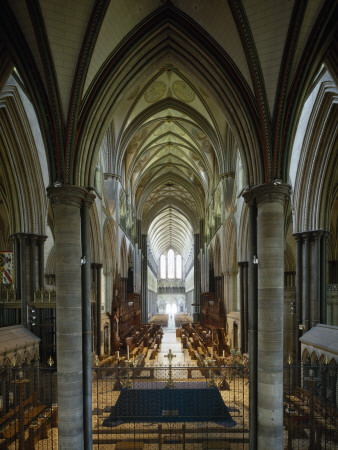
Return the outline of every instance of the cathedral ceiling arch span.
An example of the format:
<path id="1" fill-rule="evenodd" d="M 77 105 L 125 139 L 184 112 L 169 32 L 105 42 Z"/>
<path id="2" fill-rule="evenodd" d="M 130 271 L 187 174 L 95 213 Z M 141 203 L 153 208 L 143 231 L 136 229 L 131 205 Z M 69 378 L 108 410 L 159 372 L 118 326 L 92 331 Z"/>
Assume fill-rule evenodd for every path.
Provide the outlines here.
<path id="1" fill-rule="evenodd" d="M 142 220 L 146 218 L 146 204 L 152 193 L 156 191 L 157 188 L 161 189 L 168 189 L 168 195 L 164 195 L 167 199 L 167 203 L 171 203 L 175 204 L 177 200 L 176 196 L 171 195 L 171 191 L 174 189 L 176 184 L 180 187 L 181 193 L 183 189 L 186 191 L 186 199 L 190 197 L 191 207 L 194 207 L 194 215 L 198 218 L 203 217 L 204 208 L 203 197 L 203 193 L 199 191 L 193 181 L 169 172 L 169 173 L 160 176 L 149 182 L 143 191 L 141 196 L 137 200 L 137 205 L 138 205 L 136 213 L 138 218 Z M 153 206 L 158 200 L 158 198 L 152 201 L 148 208 Z"/>
<path id="2" fill-rule="evenodd" d="M 337 55 L 337 24 L 338 6 L 336 0 L 326 0 L 323 4 L 312 30 L 310 32 L 300 59 L 298 63 L 296 77 L 291 81 L 289 78 L 287 91 L 285 87 L 285 99 L 283 95 L 283 109 L 281 110 L 280 125 L 276 130 L 276 142 L 277 150 L 275 154 L 275 161 L 276 173 L 279 173 L 284 180 L 288 180 L 288 173 L 289 163 L 297 129 L 302 112 L 306 101 L 313 88 L 313 85 L 323 65 L 327 60 L 329 67 L 333 70 L 336 81 L 338 76 L 336 63 L 332 63 L 332 54 Z"/>
<path id="3" fill-rule="evenodd" d="M 338 179 L 338 158 L 336 149 L 338 137 L 338 133 L 336 124 L 338 92 L 337 88 L 327 71 L 317 80 L 317 89 L 313 89 L 313 95 L 307 103 L 307 110 L 303 112 L 308 115 L 306 129 L 300 124 L 298 136 L 295 142 L 294 155 L 290 162 L 290 172 L 294 165 L 298 170 L 289 173 L 293 183 L 293 209 L 295 214 L 294 219 L 294 232 L 320 229 L 329 230 L 332 212 L 336 199 L 336 187 Z"/>
<path id="4" fill-rule="evenodd" d="M 64 178 L 64 153 L 63 140 L 64 124 L 60 109 L 59 99 L 55 95 L 53 100 L 54 104 L 51 103 L 52 90 L 54 91 L 52 84 L 49 85 L 43 80 L 42 67 L 41 61 L 36 60 L 20 26 L 12 10 L 7 1 L 1 1 L 0 29 L 0 40 L 11 56 L 12 64 L 15 67 L 33 105 L 39 122 L 44 143 L 46 148 L 51 181 Z"/>
<path id="5" fill-rule="evenodd" d="M 186 217 L 178 210 L 170 206 L 168 206 L 156 215 L 150 224 L 148 230 L 148 236 L 151 249 L 157 262 L 162 254 L 167 254 L 168 250 L 173 249 L 175 253 L 181 254 L 184 261 L 187 261 L 189 254 L 194 243 L 193 238 L 193 231 L 191 225 Z"/>
<path id="6" fill-rule="evenodd" d="M 44 235 L 46 231 L 44 218 L 47 213 L 47 199 L 45 191 L 44 180 L 41 168 L 39 152 L 33 131 L 24 104 L 25 100 L 20 95 L 19 88 L 14 79 L 10 79 L 4 87 L 0 96 L 0 161 L 1 195 L 9 215 L 9 228 L 10 234 L 21 232 Z"/>
<path id="7" fill-rule="evenodd" d="M 80 184 L 90 185 L 90 153 L 99 146 L 108 127 L 114 116 L 115 136 L 122 125 L 115 117 L 124 117 L 132 106 L 138 86 L 144 84 L 144 79 L 149 79 L 158 68 L 168 63 L 178 67 L 183 72 L 188 74 L 214 102 L 224 123 L 229 123 L 242 154 L 246 179 L 253 183 L 263 178 L 260 138 L 256 106 L 249 87 L 234 64 L 221 48 L 194 24 L 195 28 L 183 26 L 181 18 L 178 24 L 179 13 L 175 12 L 176 21 L 169 15 L 160 16 L 161 28 L 150 19 L 132 32 L 115 52 L 111 54 L 105 65 L 84 97 L 79 124 L 77 165 L 79 169 L 76 176 L 80 176 Z"/>
<path id="8" fill-rule="evenodd" d="M 161 200 L 163 201 L 158 202 L 148 211 L 146 215 L 142 221 L 142 234 L 147 234 L 150 225 L 157 215 L 158 216 L 164 210 L 169 207 L 176 210 L 184 216 L 188 221 L 191 226 L 193 233 L 196 234 L 200 233 L 200 223 L 195 211 L 191 208 L 189 206 L 186 202 L 180 201 L 176 199 L 175 203 L 169 204 L 166 199 Z"/>

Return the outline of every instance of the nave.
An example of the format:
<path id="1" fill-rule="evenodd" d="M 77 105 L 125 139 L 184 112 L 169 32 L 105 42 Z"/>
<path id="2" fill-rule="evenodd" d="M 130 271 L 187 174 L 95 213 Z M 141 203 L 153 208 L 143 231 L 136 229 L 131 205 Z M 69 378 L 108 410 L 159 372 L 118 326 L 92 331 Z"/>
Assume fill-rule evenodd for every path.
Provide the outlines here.
<path id="1" fill-rule="evenodd" d="M 21 449 L 44 447 L 74 450 L 91 450 L 101 439 L 124 428 L 152 427 L 152 445 L 162 446 L 161 426 L 167 421 L 181 427 L 180 445 L 193 444 L 194 431 L 207 423 L 206 442 L 196 433 L 196 446 L 220 446 L 216 434 L 222 429 L 224 447 L 234 444 L 260 450 L 301 448 L 332 449 L 337 444 L 338 370 L 338 208 L 337 119 L 338 91 L 337 26 L 338 6 L 336 0 L 112 0 L 1 0 L 0 28 L 0 447 Z M 210 408 L 191 407 L 200 420 L 188 421 L 190 411 L 177 412 L 176 400 L 192 393 L 194 383 L 202 383 L 191 402 L 205 395 L 224 419 L 224 408 L 231 408 L 228 425 L 204 419 Z M 136 408 L 145 392 L 158 398 L 147 423 L 144 408 Z M 117 424 L 113 414 L 125 406 L 128 423 Z M 172 406 L 156 409 L 170 391 Z M 242 442 L 236 433 L 243 417 Z M 151 445 L 140 433 L 137 444 Z M 113 442 L 107 445 L 132 446 L 127 442 Z M 179 392 L 179 383 L 192 387 Z"/>

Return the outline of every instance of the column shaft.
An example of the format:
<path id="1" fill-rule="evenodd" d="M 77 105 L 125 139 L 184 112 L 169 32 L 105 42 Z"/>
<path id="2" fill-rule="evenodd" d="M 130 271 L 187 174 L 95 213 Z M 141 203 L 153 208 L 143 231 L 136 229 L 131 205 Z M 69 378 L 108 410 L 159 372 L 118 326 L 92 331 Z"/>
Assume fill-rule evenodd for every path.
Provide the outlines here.
<path id="1" fill-rule="evenodd" d="M 38 283 L 40 288 L 43 289 L 44 287 L 44 244 L 47 238 L 47 236 L 39 236 L 38 239 Z"/>
<path id="2" fill-rule="evenodd" d="M 325 324 L 327 323 L 327 243 L 328 233 L 324 232 L 322 237 L 321 244 L 321 288 L 320 311 L 320 323 Z"/>
<path id="3" fill-rule="evenodd" d="M 81 224 L 80 209 L 83 201 L 87 194 L 86 190 L 75 186 L 65 185 L 61 187 L 49 187 L 47 191 L 53 207 L 55 220 L 54 227 L 56 263 L 55 267 L 56 283 L 56 331 L 58 383 L 58 434 L 59 448 L 76 449 L 84 449 L 83 410 L 83 377 L 82 354 L 82 306 L 81 283 Z"/>
<path id="4" fill-rule="evenodd" d="M 38 236 L 34 235 L 30 235 L 30 289 L 30 300 L 33 301 L 34 297 L 34 292 L 37 288 L 37 281 L 38 277 L 37 270 L 37 247 L 36 245 Z"/>
<path id="5" fill-rule="evenodd" d="M 243 279 L 244 283 L 243 284 L 244 292 L 243 290 L 244 298 L 244 305 L 243 324 L 244 344 L 243 353 L 247 353 L 248 351 L 248 263 L 244 261 L 243 270 Z"/>
<path id="6" fill-rule="evenodd" d="M 94 198 L 94 194 L 87 194 L 86 199 L 83 204 L 81 210 L 81 236 L 82 254 L 86 259 L 86 263 L 82 265 L 82 343 L 83 365 L 83 418 L 84 440 L 84 450 L 91 450 L 93 446 L 92 443 L 92 388 L 91 365 L 91 341 L 92 337 L 91 322 L 91 263 L 90 240 L 90 208 Z"/>
<path id="7" fill-rule="evenodd" d="M 320 253 L 321 235 L 321 231 L 319 230 L 313 233 L 314 242 L 313 249 L 313 256 L 312 273 L 312 277 L 314 285 L 312 290 L 313 294 L 311 300 L 311 327 L 314 327 L 319 322 L 320 316 L 320 305 L 321 289 L 320 291 L 321 283 L 321 264 Z"/>
<path id="8" fill-rule="evenodd" d="M 243 262 L 241 262 L 237 265 L 239 265 L 240 279 L 239 281 L 240 285 L 240 328 L 241 332 L 240 337 L 241 335 L 240 342 L 240 349 L 241 353 L 244 353 L 244 301 L 244 289 L 243 268 Z"/>
<path id="9" fill-rule="evenodd" d="M 302 268 L 302 321 L 305 326 L 305 331 L 308 331 L 310 326 L 310 250 L 309 233 L 303 233 L 303 245 Z"/>
<path id="10" fill-rule="evenodd" d="M 258 392 L 257 412 L 258 420 L 257 447 L 261 450 L 266 449 L 283 450 L 283 349 L 284 313 L 284 202 L 289 193 L 290 187 L 286 185 L 275 186 L 270 184 L 253 187 L 252 192 L 257 202 L 258 211 L 257 234 L 258 278 Z"/>
<path id="11" fill-rule="evenodd" d="M 295 351 L 296 355 L 296 364 L 300 363 L 301 359 L 301 345 L 299 339 L 301 335 L 300 333 L 299 326 L 302 322 L 302 238 L 300 232 L 294 235 L 296 242 L 296 334 L 295 338 L 296 343 L 296 347 Z"/>
<path id="12" fill-rule="evenodd" d="M 27 235 L 23 233 L 19 233 L 20 247 L 20 283 L 21 305 L 21 323 L 27 327 L 28 323 L 27 300 L 27 290 L 26 267 L 26 243 Z"/>
<path id="13" fill-rule="evenodd" d="M 193 312 L 194 323 L 198 322 L 200 319 L 200 262 L 199 258 L 200 246 L 200 234 L 194 234 L 194 296 L 193 301 L 194 305 Z"/>
<path id="14" fill-rule="evenodd" d="M 148 319 L 147 318 L 147 279 L 148 266 L 147 259 L 148 254 L 147 253 L 147 235 L 142 235 L 142 296 L 141 301 L 142 305 L 141 314 L 141 318 L 142 322 L 146 323 Z"/>
<path id="15" fill-rule="evenodd" d="M 258 282 L 257 275 L 258 275 L 257 264 L 253 264 L 253 256 L 257 254 L 257 210 L 256 203 L 252 196 L 250 191 L 243 196 L 248 205 L 248 246 L 247 250 L 248 258 L 248 284 L 249 288 L 248 293 L 248 342 L 249 364 L 249 382 L 250 386 L 249 395 L 249 446 L 250 450 L 257 450 L 257 360 L 257 339 L 258 305 L 258 295 L 257 286 Z"/>
<path id="16" fill-rule="evenodd" d="M 96 338 L 97 346 L 97 355 L 100 356 L 101 354 L 101 274 L 102 264 L 96 264 L 96 269 L 97 273 L 96 280 L 97 281 L 96 286 L 96 302 L 97 324 L 97 340 Z"/>

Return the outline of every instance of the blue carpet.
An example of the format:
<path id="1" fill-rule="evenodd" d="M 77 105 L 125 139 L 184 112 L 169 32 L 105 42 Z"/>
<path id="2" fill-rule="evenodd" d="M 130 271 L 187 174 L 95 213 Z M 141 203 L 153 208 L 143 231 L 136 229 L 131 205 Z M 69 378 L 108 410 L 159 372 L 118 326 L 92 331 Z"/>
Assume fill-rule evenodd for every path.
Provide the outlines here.
<path id="1" fill-rule="evenodd" d="M 225 427 L 231 427 L 237 424 L 232 418 L 223 400 L 219 391 L 216 387 L 211 388 L 202 383 L 190 383 L 184 388 L 182 387 L 183 383 L 176 383 L 174 388 L 168 389 L 161 383 L 156 383 L 150 387 L 145 387 L 146 383 L 134 383 L 133 389 L 123 389 L 115 406 L 111 407 L 111 415 L 104 420 L 103 425 L 109 427 L 117 426 L 124 423 L 141 422 L 148 422 L 152 423 L 161 422 L 214 422 Z"/>

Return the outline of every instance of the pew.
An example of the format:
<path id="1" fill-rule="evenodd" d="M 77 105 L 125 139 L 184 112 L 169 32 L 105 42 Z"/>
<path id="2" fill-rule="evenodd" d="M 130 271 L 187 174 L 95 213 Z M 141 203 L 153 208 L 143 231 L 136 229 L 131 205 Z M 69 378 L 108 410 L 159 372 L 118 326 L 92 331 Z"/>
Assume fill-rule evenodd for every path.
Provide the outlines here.
<path id="1" fill-rule="evenodd" d="M 155 359 L 157 355 L 159 349 L 158 344 L 155 344 L 151 352 L 150 359 Z"/>

